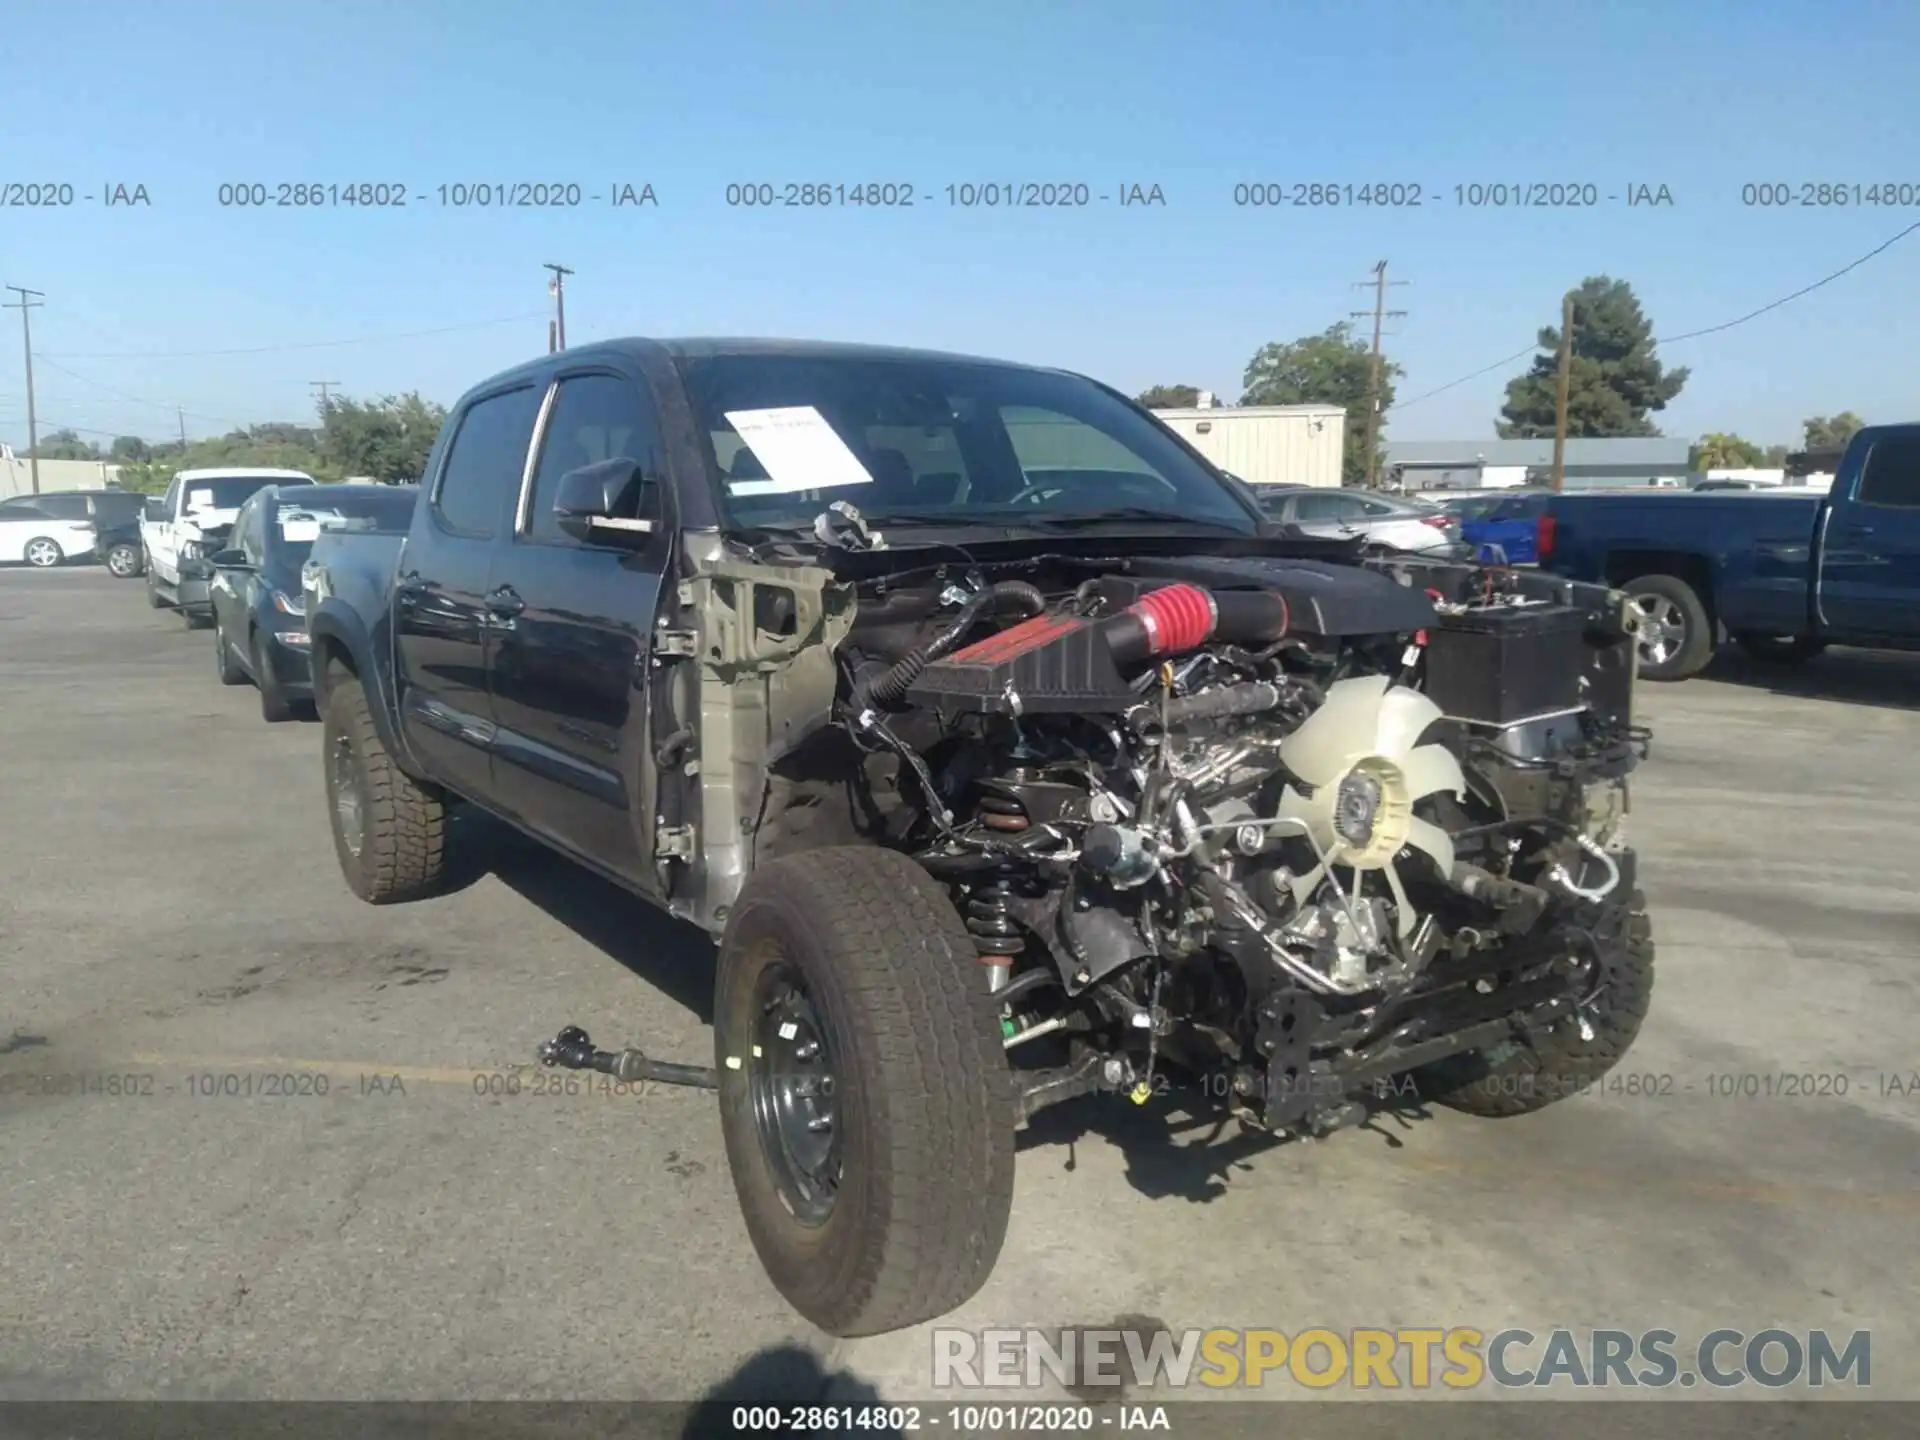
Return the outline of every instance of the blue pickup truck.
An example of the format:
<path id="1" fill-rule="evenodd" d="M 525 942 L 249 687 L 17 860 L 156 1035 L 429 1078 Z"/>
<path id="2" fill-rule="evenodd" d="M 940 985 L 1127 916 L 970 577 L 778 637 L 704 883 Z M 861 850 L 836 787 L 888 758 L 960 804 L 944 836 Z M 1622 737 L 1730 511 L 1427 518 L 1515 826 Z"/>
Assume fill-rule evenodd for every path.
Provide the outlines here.
<path id="1" fill-rule="evenodd" d="M 1920 651 L 1920 423 L 1867 427 L 1852 437 L 1829 492 L 1660 490 L 1515 496 L 1511 503 L 1531 514 L 1532 555 L 1525 544 L 1507 544 L 1509 560 L 1534 559 L 1543 570 L 1625 590 L 1637 614 L 1641 676 L 1654 680 L 1681 680 L 1706 668 L 1723 633 L 1756 657 L 1777 661 L 1806 660 L 1833 644 Z"/>

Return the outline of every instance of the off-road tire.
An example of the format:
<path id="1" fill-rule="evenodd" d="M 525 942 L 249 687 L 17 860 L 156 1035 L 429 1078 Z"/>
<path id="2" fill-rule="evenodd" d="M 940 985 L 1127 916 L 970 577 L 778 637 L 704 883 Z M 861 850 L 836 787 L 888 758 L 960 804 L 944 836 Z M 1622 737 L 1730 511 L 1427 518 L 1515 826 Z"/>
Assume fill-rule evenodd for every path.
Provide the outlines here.
<path id="1" fill-rule="evenodd" d="M 1826 649 L 1825 642 L 1808 636 L 1782 636 L 1745 633 L 1734 635 L 1735 642 L 1751 657 L 1761 662 L 1785 664 L 1801 663 L 1816 657 Z"/>
<path id="2" fill-rule="evenodd" d="M 723 1134 L 737 1194 L 751 1239 L 776 1289 L 807 1319 L 834 1336 L 854 1337 L 896 1330 L 943 1315 L 973 1296 L 991 1273 L 1004 1239 L 1013 1198 L 1016 1113 L 1012 1079 L 976 949 L 942 887 L 903 855 L 872 847 L 829 847 L 771 861 L 754 870 L 741 892 L 721 944 L 717 974 L 715 1038 Z M 753 1110 L 755 989 L 764 968 L 783 962 L 798 972 L 821 1019 L 833 1063 L 842 1162 L 839 1186 L 824 1220 L 809 1226 L 786 1204 Z"/>
<path id="3" fill-rule="evenodd" d="M 1564 1022 L 1529 1046 L 1514 1041 L 1493 1049 L 1448 1058 L 1413 1073 L 1421 1093 L 1436 1103 L 1478 1116 L 1505 1117 L 1529 1113 L 1592 1088 L 1622 1060 L 1637 1036 L 1649 1010 L 1654 980 L 1655 948 L 1643 893 L 1635 890 L 1610 934 L 1598 937 L 1603 987 L 1587 1010 L 1594 1038 L 1582 1041 L 1575 1023 Z"/>
<path id="4" fill-rule="evenodd" d="M 215 653 L 217 678 L 224 686 L 237 686 L 245 684 L 248 678 L 246 672 L 235 660 L 230 642 L 223 626 L 219 625 L 217 619 L 213 639 Z"/>
<path id="5" fill-rule="evenodd" d="M 1655 574 L 1638 577 L 1620 586 L 1635 603 L 1645 598 L 1669 603 L 1677 615 L 1681 630 L 1678 646 L 1670 656 L 1657 663 L 1650 663 L 1642 651 L 1637 675 L 1651 681 L 1675 681 L 1685 679 L 1704 669 L 1711 660 L 1715 649 L 1716 628 L 1703 600 L 1687 581 L 1671 575 Z"/>
<path id="6" fill-rule="evenodd" d="M 262 632 L 255 630 L 250 641 L 250 661 L 254 674 L 254 682 L 258 691 L 262 718 L 268 723 L 282 723 L 293 719 L 296 713 L 294 703 L 288 698 L 273 672 L 268 639 Z"/>
<path id="7" fill-rule="evenodd" d="M 440 794 L 404 773 L 382 743 L 360 681 L 351 675 L 337 675 L 328 687 L 322 727 L 323 763 L 330 778 L 335 748 L 344 742 L 359 797 L 363 828 L 358 854 L 349 844 L 330 788 L 328 812 L 342 874 L 357 897 L 371 904 L 401 903 L 430 897 L 441 890 L 450 872 L 446 804 Z"/>

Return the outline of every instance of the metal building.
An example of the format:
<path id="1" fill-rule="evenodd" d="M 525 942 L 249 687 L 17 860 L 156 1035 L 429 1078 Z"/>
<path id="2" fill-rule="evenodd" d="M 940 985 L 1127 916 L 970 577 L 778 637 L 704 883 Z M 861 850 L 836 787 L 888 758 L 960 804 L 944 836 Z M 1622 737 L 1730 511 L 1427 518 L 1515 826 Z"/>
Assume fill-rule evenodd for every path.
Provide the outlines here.
<path id="1" fill-rule="evenodd" d="M 1519 484 L 1540 485 L 1550 481 L 1553 440 L 1545 439 L 1434 441 L 1389 441 L 1385 447 L 1388 474 L 1408 490 L 1494 488 Z M 1633 437 L 1629 438 L 1576 438 L 1565 441 L 1564 478 L 1567 488 L 1610 488 L 1632 485 L 1684 486 L 1689 482 L 1691 441 L 1680 437 Z"/>
<path id="2" fill-rule="evenodd" d="M 1282 483 L 1331 487 L 1341 485 L 1346 412 L 1340 407 L 1328 405 L 1292 406 L 1208 407 L 1156 410 L 1155 414 L 1219 467 L 1254 485 Z"/>

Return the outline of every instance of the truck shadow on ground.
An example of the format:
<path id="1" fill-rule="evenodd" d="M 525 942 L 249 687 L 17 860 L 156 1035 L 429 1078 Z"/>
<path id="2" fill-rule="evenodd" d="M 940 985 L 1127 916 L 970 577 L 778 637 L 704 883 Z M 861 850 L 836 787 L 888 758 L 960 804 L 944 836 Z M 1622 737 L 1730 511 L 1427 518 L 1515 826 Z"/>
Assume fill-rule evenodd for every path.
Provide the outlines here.
<path id="1" fill-rule="evenodd" d="M 1252 1171 L 1255 1158 L 1280 1148 L 1314 1142 L 1282 1137 L 1243 1126 L 1237 1119 L 1198 1100 L 1182 1100 L 1176 1092 L 1136 1105 L 1120 1094 L 1088 1094 L 1039 1111 L 1019 1134 L 1017 1147 L 1021 1152 L 1064 1146 L 1066 1170 L 1077 1169 L 1077 1145 L 1095 1137 L 1121 1151 L 1128 1183 L 1143 1196 L 1205 1203 L 1225 1196 L 1234 1173 Z M 1413 1096 L 1369 1101 L 1363 1122 L 1335 1132 L 1333 1138 L 1355 1143 L 1371 1137 L 1393 1150 L 1405 1145 L 1400 1133 L 1433 1116 L 1431 1106 Z"/>
<path id="2" fill-rule="evenodd" d="M 453 849 L 464 858 L 453 887 L 462 888 L 491 875 L 708 1025 L 712 1023 L 714 946 L 707 935 L 484 813 L 465 807 L 449 820 L 459 827 Z"/>
<path id="3" fill-rule="evenodd" d="M 1883 708 L 1920 710 L 1920 655 L 1883 651 L 1834 650 L 1798 664 L 1759 661 L 1732 646 L 1721 651 L 1700 677 L 1789 697 L 1826 700 Z"/>

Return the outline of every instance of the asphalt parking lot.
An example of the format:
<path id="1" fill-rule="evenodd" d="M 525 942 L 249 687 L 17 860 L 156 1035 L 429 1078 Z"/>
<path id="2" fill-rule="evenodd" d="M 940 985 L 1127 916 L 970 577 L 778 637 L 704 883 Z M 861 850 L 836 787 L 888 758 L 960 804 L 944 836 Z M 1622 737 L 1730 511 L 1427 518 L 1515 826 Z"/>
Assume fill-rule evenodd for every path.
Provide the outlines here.
<path id="1" fill-rule="evenodd" d="M 892 1401 L 932 1396 L 927 1332 L 830 1344 L 791 1314 L 762 1275 L 736 1210 L 711 1101 L 697 1091 L 630 1096 L 506 1093 L 540 1041 L 568 1021 L 668 1059 L 707 1060 L 707 961 L 701 939 L 563 862 L 480 827 L 473 882 L 443 900 L 384 910 L 358 904 L 338 877 L 322 802 L 316 726 L 263 724 L 253 690 L 216 683 L 209 639 L 96 569 L 0 573 L 0 1074 L 17 1080 L 0 1098 L 0 1397 L 695 1399 L 762 1352 L 797 1344 Z M 1266 1145 L 1104 1101 L 1045 1114 L 1024 1139 L 1013 1229 L 993 1281 L 950 1324 L 1056 1327 L 1150 1315 L 1172 1327 L 1477 1326 L 1872 1330 L 1875 1398 L 1920 1398 L 1920 989 L 1920 658 L 1835 654 L 1793 673 L 1723 662 L 1707 678 L 1645 692 L 1642 717 L 1657 729 L 1633 815 L 1661 955 L 1653 1016 L 1627 1067 L 1654 1093 L 1586 1095 L 1518 1121 L 1407 1113 L 1317 1144 Z M 21 1088 L 17 1076 L 131 1077 L 120 1094 Z"/>

